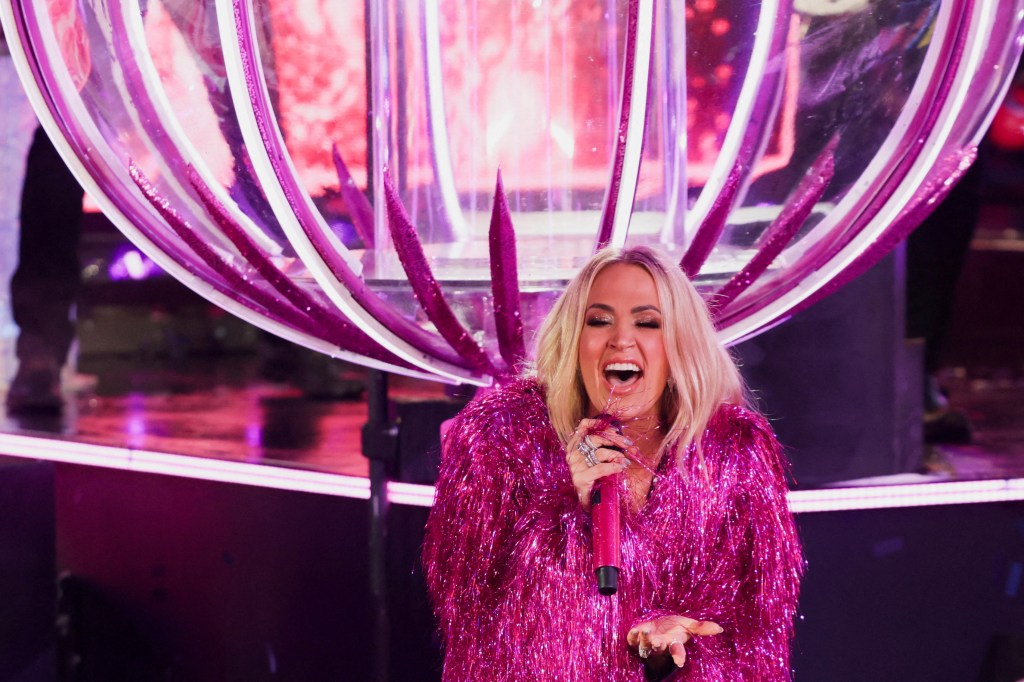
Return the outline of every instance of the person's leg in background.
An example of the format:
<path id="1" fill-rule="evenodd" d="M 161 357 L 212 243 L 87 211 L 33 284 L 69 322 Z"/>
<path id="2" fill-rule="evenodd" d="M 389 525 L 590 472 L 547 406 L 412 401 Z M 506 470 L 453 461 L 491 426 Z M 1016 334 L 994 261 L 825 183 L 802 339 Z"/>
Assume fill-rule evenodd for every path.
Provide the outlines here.
<path id="1" fill-rule="evenodd" d="M 981 166 L 977 163 L 972 166 L 944 200 L 911 235 L 907 243 L 907 337 L 924 339 L 924 440 L 928 443 L 964 443 L 970 441 L 972 434 L 971 426 L 965 414 L 949 405 L 938 382 L 937 373 L 941 369 L 942 349 L 950 321 L 957 282 L 967 256 L 981 210 L 980 186 Z"/>
<path id="2" fill-rule="evenodd" d="M 7 412 L 58 412 L 64 407 L 59 377 L 76 332 L 72 316 L 81 281 L 79 250 L 84 192 L 53 146 L 43 128 L 38 127 L 28 153 L 24 186 L 21 197 L 19 263 L 11 281 L 11 301 L 13 317 L 20 329 L 16 349 L 19 367 L 7 395 Z"/>

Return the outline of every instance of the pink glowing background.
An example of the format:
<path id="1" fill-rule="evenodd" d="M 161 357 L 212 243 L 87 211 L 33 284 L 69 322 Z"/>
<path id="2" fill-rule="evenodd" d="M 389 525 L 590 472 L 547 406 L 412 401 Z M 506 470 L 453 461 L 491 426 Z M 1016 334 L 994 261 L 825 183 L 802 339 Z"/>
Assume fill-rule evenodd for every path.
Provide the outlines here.
<path id="1" fill-rule="evenodd" d="M 969 165 L 1019 58 L 1023 0 L 933 0 L 857 2 L 700 0 L 669 4 L 646 0 L 494 2 L 384 0 L 368 3 L 151 0 L 140 5 L 94 0 L 77 5 L 25 0 L 0 8 L 15 63 L 41 121 L 102 210 L 155 263 L 228 311 L 302 345 L 370 366 L 450 382 L 487 385 L 529 358 L 531 335 L 568 277 L 600 245 L 655 244 L 672 254 L 713 303 L 723 342 L 736 342 L 811 304 L 877 261 L 923 218 Z"/>

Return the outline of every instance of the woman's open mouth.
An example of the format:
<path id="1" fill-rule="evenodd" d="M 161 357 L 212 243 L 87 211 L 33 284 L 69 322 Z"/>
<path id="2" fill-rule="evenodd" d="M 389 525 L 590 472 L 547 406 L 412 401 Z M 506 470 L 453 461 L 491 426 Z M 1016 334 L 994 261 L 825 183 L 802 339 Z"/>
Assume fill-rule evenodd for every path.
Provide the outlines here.
<path id="1" fill-rule="evenodd" d="M 639 366 L 630 362 L 618 362 L 608 364 L 604 369 L 604 376 L 609 385 L 615 388 L 625 388 L 630 386 L 637 382 L 642 377 L 643 373 Z"/>

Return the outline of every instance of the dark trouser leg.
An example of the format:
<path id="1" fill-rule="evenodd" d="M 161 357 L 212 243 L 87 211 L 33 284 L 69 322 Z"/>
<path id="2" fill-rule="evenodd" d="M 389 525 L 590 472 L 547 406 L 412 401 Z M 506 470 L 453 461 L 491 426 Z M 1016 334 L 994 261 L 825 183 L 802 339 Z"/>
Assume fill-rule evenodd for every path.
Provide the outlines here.
<path id="1" fill-rule="evenodd" d="M 81 268 L 78 254 L 81 228 L 83 191 L 40 126 L 36 131 L 28 154 L 24 187 L 21 200 L 19 262 L 11 282 L 11 297 L 13 317 L 20 329 L 16 350 L 20 363 L 55 362 L 58 368 L 64 364 L 75 333 L 71 313 L 80 286 Z"/>
<path id="2" fill-rule="evenodd" d="M 974 165 L 946 198 L 910 237 L 907 244 L 907 337 L 924 339 L 923 405 L 925 410 L 924 439 L 929 443 L 970 441 L 971 427 L 965 415 L 957 410 L 948 409 L 935 373 L 941 368 L 941 353 L 951 316 L 957 281 L 965 261 L 981 208 L 979 192 L 979 166 Z"/>

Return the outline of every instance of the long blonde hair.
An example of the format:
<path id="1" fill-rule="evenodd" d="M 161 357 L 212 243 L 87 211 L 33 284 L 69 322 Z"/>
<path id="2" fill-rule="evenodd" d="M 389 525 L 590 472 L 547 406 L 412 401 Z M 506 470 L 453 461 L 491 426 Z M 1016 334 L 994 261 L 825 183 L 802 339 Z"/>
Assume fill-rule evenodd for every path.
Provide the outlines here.
<path id="1" fill-rule="evenodd" d="M 585 309 L 590 290 L 597 276 L 607 267 L 614 264 L 631 264 L 644 268 L 653 278 L 663 314 L 663 339 L 668 362 L 670 382 L 662 396 L 660 409 L 665 435 L 661 450 L 678 446 L 680 453 L 702 433 L 715 410 L 724 402 L 744 403 L 743 383 L 732 357 L 718 341 L 705 303 L 679 267 L 653 248 L 639 246 L 630 248 L 605 248 L 593 256 L 575 276 L 551 310 L 538 332 L 535 369 L 539 383 L 545 388 L 548 412 L 555 430 L 563 442 L 567 442 L 584 414 L 588 402 L 579 367 L 579 343 L 585 319 Z"/>

